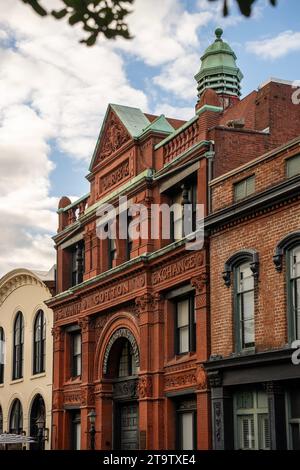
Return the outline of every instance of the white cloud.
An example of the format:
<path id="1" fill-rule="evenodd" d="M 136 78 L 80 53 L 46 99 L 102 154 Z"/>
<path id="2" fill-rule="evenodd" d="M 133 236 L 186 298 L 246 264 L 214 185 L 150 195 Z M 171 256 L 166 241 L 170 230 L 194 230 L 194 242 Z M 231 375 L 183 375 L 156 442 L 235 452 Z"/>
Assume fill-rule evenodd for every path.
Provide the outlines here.
<path id="1" fill-rule="evenodd" d="M 288 30 L 280 33 L 276 36 L 272 38 L 268 38 L 256 41 L 247 42 L 246 46 L 247 50 L 265 59 L 276 59 L 284 56 L 291 52 L 300 51 L 300 32 L 296 32 Z"/>
<path id="2" fill-rule="evenodd" d="M 50 160 L 51 145 L 53 141 L 60 150 L 72 158 L 89 163 L 105 111 L 110 101 L 139 107 L 146 111 L 151 111 L 145 92 L 132 86 L 127 77 L 125 58 L 133 58 L 151 67 L 161 67 L 151 84 L 152 99 L 156 94 L 161 102 L 158 90 L 172 92 L 183 100 L 183 106 L 177 108 L 164 101 L 153 112 L 164 113 L 171 117 L 190 118 L 194 110 L 189 105 L 189 99 L 196 99 L 196 84 L 193 77 L 200 65 L 199 57 L 205 45 L 199 42 L 199 30 L 210 22 L 215 23 L 218 17 L 214 9 L 201 7 L 194 13 L 186 11 L 181 0 L 136 0 L 129 18 L 130 29 L 135 38 L 130 41 L 121 40 L 110 41 L 100 38 L 95 46 L 90 48 L 78 43 L 84 34 L 80 27 L 71 27 L 64 21 L 57 21 L 52 18 L 41 18 L 19 0 L 6 0 L 0 19 L 0 216 L 0 274 L 14 267 L 24 265 L 30 267 L 47 269 L 55 258 L 50 235 L 55 232 L 57 224 L 57 198 L 50 197 L 50 181 L 53 165 Z M 45 5 L 51 9 L 60 4 L 59 0 L 43 0 Z"/>

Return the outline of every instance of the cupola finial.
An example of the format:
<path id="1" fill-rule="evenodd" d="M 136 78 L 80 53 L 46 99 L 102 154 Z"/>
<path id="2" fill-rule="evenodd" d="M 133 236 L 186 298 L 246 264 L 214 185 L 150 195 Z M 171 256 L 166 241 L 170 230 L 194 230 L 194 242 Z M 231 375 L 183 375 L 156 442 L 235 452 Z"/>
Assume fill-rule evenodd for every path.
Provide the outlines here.
<path id="1" fill-rule="evenodd" d="M 222 40 L 221 38 L 223 34 L 223 32 L 222 28 L 218 27 L 215 31 L 216 39 L 217 37 L 216 41 L 218 41 Z"/>

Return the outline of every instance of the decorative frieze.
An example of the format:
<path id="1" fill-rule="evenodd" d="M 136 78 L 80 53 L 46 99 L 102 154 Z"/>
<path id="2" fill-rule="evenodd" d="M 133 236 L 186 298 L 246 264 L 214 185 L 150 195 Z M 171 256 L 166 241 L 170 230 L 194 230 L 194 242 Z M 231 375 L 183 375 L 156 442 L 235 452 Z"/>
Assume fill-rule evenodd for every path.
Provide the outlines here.
<path id="1" fill-rule="evenodd" d="M 174 278 L 203 265 L 203 253 L 197 252 L 185 257 L 178 261 L 171 263 L 164 267 L 158 270 L 153 272 L 152 277 L 152 284 L 156 285 L 168 280 Z"/>
<path id="2" fill-rule="evenodd" d="M 150 376 L 140 376 L 139 379 L 138 386 L 138 390 L 139 398 L 144 398 L 153 396 L 152 395 L 152 377 Z"/>
<path id="3" fill-rule="evenodd" d="M 170 389 L 182 387 L 192 386 L 196 385 L 197 381 L 197 379 L 195 371 L 193 372 L 183 373 L 181 374 L 179 373 L 175 375 L 167 376 L 166 375 L 165 382 L 165 389 Z"/>
<path id="4" fill-rule="evenodd" d="M 145 286 L 146 280 L 146 274 L 142 274 L 132 278 L 126 279 L 115 284 L 105 289 L 98 289 L 91 294 L 84 296 L 82 300 L 76 302 L 62 307 L 55 312 L 55 322 L 74 316 L 81 314 L 97 306 L 101 307 L 126 295 L 131 294 Z"/>
<path id="5" fill-rule="evenodd" d="M 106 190 L 110 189 L 121 182 L 129 177 L 131 172 L 130 167 L 129 161 L 128 159 L 124 161 L 123 161 L 119 166 L 100 178 L 99 185 L 99 193 L 105 192 Z"/>

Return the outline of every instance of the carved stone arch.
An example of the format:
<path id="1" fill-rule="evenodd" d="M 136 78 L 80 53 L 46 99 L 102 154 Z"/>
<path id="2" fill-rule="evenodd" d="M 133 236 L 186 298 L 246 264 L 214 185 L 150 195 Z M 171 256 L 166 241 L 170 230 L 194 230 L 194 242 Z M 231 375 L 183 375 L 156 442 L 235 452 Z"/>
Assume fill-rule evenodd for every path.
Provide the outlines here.
<path id="1" fill-rule="evenodd" d="M 297 245 L 300 245 L 300 231 L 296 231 L 291 233 L 286 236 L 278 243 L 276 247 L 275 254 L 273 257 L 273 261 L 276 269 L 276 271 L 281 272 L 282 270 L 282 261 L 284 253 L 288 250 L 292 248 Z"/>
<path id="2" fill-rule="evenodd" d="M 225 262 L 223 276 L 224 282 L 227 287 L 230 287 L 232 281 L 231 278 L 231 274 L 235 266 L 236 266 L 245 262 L 249 262 L 251 270 L 255 279 L 258 279 L 259 273 L 259 256 L 257 251 L 253 249 L 245 249 L 239 251 L 235 253 Z"/>
<path id="3" fill-rule="evenodd" d="M 106 347 L 104 355 L 103 364 L 103 374 L 106 375 L 107 371 L 110 353 L 112 348 L 114 344 L 119 338 L 123 338 L 127 339 L 130 343 L 132 347 L 133 353 L 135 360 L 136 366 L 138 369 L 140 365 L 140 361 L 139 348 L 137 342 L 133 334 L 129 329 L 124 327 L 125 328 L 118 328 L 112 335 Z"/>

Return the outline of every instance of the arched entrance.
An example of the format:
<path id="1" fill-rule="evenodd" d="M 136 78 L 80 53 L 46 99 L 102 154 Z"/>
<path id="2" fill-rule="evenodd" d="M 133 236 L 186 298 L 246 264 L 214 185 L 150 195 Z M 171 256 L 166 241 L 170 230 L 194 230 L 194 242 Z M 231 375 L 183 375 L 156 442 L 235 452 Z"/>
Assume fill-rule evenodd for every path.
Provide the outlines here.
<path id="1" fill-rule="evenodd" d="M 139 448 L 138 417 L 138 402 L 137 389 L 138 383 L 139 355 L 138 347 L 135 338 L 128 329 L 123 328 L 116 331 L 112 336 L 107 346 L 104 361 L 103 370 L 105 377 L 111 379 L 113 383 L 113 447 L 117 450 L 131 450 Z"/>
<path id="2" fill-rule="evenodd" d="M 36 438 L 37 442 L 30 444 L 30 450 L 44 450 L 45 441 L 44 440 L 44 429 L 38 429 L 37 420 L 42 418 L 44 423 L 45 423 L 46 414 L 45 405 L 43 397 L 38 393 L 34 398 L 32 403 L 30 415 L 30 436 Z M 39 437 L 39 432 L 42 433 Z"/>

